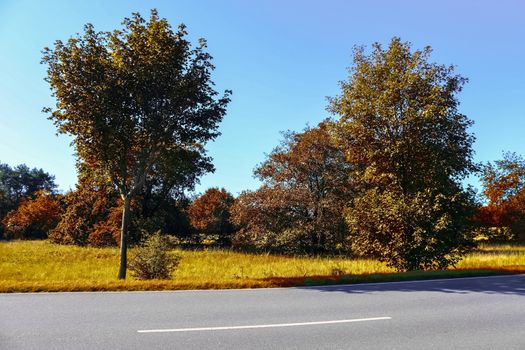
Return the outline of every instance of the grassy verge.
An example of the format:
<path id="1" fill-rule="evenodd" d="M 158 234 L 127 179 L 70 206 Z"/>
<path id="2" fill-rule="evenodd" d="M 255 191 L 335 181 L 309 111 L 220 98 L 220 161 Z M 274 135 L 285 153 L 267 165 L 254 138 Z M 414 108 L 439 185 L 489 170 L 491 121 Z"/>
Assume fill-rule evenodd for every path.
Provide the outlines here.
<path id="1" fill-rule="evenodd" d="M 206 289 L 227 288 L 249 288 L 391 281 L 475 276 L 508 273 L 525 273 L 525 246 L 482 246 L 479 250 L 468 255 L 458 264 L 457 268 L 444 271 L 397 273 L 378 261 L 365 259 L 312 258 L 249 254 L 218 250 L 202 251 L 177 251 L 183 257 L 180 265 L 172 280 L 166 281 L 138 281 L 131 278 L 125 281 L 116 280 L 118 261 L 118 250 L 111 248 L 85 248 L 55 245 L 45 241 L 18 241 L 16 242 L 0 242 L 0 292 L 73 291 L 148 290 Z"/>

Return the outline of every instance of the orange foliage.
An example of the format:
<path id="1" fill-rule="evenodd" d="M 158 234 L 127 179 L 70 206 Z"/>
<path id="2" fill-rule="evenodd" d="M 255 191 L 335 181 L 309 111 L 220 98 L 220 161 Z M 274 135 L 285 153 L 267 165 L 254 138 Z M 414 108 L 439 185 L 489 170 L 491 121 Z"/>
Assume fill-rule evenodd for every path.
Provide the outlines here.
<path id="1" fill-rule="evenodd" d="M 89 234 L 88 239 L 89 245 L 97 247 L 105 247 L 116 246 L 120 245 L 120 241 L 122 209 L 122 205 L 119 205 L 110 209 L 106 219 L 95 223 L 92 229 Z"/>
<path id="2" fill-rule="evenodd" d="M 336 254 L 348 252 L 349 245 L 348 234 L 343 217 L 343 208 L 350 199 L 353 191 L 352 180 L 349 176 L 351 165 L 346 162 L 344 153 L 331 142 L 332 135 L 327 122 L 323 122 L 314 128 L 307 128 L 301 133 L 287 133 L 282 142 L 254 172 L 265 183 L 255 191 L 246 191 L 239 195 L 232 207 L 232 221 L 238 230 L 232 241 L 234 247 L 290 254 L 320 254 L 325 253 Z"/>
<path id="3" fill-rule="evenodd" d="M 58 223 L 61 213 L 61 209 L 60 205 L 55 197 L 45 190 L 37 191 L 34 199 L 26 199 L 22 201 L 17 209 L 9 212 L 3 220 L 3 224 L 5 228 L 5 234 L 6 238 L 26 239 L 33 238 L 46 238 L 49 230 L 53 229 Z"/>
<path id="4" fill-rule="evenodd" d="M 476 220 L 485 227 L 507 228 L 511 230 L 512 234 L 521 241 L 525 241 L 525 160 L 521 157 L 513 153 L 506 153 L 502 160 L 496 161 L 494 165 L 489 163 L 486 167 L 483 178 L 484 188 L 484 193 L 489 202 L 487 205 L 479 209 L 476 215 Z"/>
<path id="5" fill-rule="evenodd" d="M 227 234 L 232 232 L 233 228 L 230 222 L 230 209 L 234 200 L 233 196 L 224 189 L 210 188 L 201 196 L 194 201 L 188 208 L 188 214 L 192 227 L 203 233 L 218 234 Z"/>
<path id="6" fill-rule="evenodd" d="M 80 178 L 76 190 L 65 195 L 64 200 L 66 208 L 62 217 L 56 228 L 51 231 L 49 237 L 52 242 L 62 244 L 68 244 L 85 245 L 91 242 L 97 242 L 101 240 L 97 238 L 89 239 L 96 223 L 102 221 L 106 221 L 109 212 L 117 203 L 118 196 L 112 188 L 104 182 L 98 181 L 93 177 L 84 176 Z M 100 236 L 102 230 L 100 227 L 96 236 Z M 121 227 L 117 223 L 116 228 Z"/>

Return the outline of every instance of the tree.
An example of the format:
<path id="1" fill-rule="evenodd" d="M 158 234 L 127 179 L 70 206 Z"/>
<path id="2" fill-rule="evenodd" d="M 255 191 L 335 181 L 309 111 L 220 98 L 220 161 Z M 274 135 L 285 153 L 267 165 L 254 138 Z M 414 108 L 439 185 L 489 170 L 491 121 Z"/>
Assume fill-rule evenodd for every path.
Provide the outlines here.
<path id="1" fill-rule="evenodd" d="M 238 229 L 233 238 L 233 247 L 258 251 L 267 251 L 290 254 L 299 254 L 311 251 L 309 241 L 304 239 L 306 235 L 304 229 L 300 225 L 302 214 L 307 211 L 300 197 L 300 191 L 291 191 L 279 186 L 263 185 L 255 191 L 245 191 L 237 197 L 232 208 L 232 221 Z"/>
<path id="2" fill-rule="evenodd" d="M 47 191 L 43 190 L 35 192 L 35 199 L 27 198 L 22 200 L 18 208 L 9 212 L 3 220 L 6 238 L 25 239 L 39 239 L 46 238 L 49 231 L 57 225 L 61 214 L 62 209 L 59 202 L 54 195 Z"/>
<path id="3" fill-rule="evenodd" d="M 231 207 L 234 201 L 234 197 L 228 192 L 224 188 L 220 189 L 216 188 L 209 188 L 205 193 L 196 199 L 187 209 L 189 219 L 191 224 L 194 229 L 202 233 L 213 234 L 219 235 L 219 244 L 226 245 L 230 243 L 230 236 L 234 229 L 230 221 L 230 213 Z"/>
<path id="4" fill-rule="evenodd" d="M 109 227 L 114 231 L 119 231 L 117 226 L 120 222 L 120 218 L 115 218 L 114 215 L 109 215 L 110 212 L 114 213 L 116 208 L 122 210 L 118 203 L 118 192 L 106 181 L 98 177 L 94 174 L 88 175 L 85 171 L 85 169 L 79 168 L 79 178 L 75 190 L 68 193 L 64 196 L 65 209 L 57 226 L 50 232 L 49 237 L 52 242 L 61 244 L 88 245 L 112 245 L 118 242 L 118 237 L 112 236 L 113 240 L 111 243 L 107 234 L 105 234 L 104 244 L 97 244 L 102 243 L 100 237 L 102 234 L 100 229 L 105 228 L 107 233 Z"/>
<path id="5" fill-rule="evenodd" d="M 352 185 L 348 174 L 351 167 L 346 161 L 343 152 L 332 144 L 328 122 L 323 122 L 314 128 L 308 128 L 301 133 L 287 133 L 281 145 L 270 154 L 267 160 L 255 170 L 255 174 L 264 182 L 262 187 L 254 192 L 245 192 L 238 197 L 232 209 L 232 220 L 240 228 L 234 240 L 237 245 L 252 245 L 257 249 L 271 250 L 288 253 L 336 253 L 348 251 L 347 233 L 342 214 L 344 205 L 352 195 Z"/>
<path id="6" fill-rule="evenodd" d="M 489 162 L 484 168 L 482 181 L 484 186 L 484 194 L 491 204 L 499 204 L 512 199 L 520 195 L 525 190 L 525 159 L 521 156 L 515 153 L 505 152 L 502 159 L 497 161 L 493 164 Z"/>
<path id="7" fill-rule="evenodd" d="M 510 230 L 510 236 L 516 238 L 521 241 L 525 241 L 525 159 L 517 154 L 508 152 L 503 154 L 503 159 L 485 165 L 482 179 L 484 188 L 484 194 L 488 201 L 487 205 L 479 209 L 476 218 L 480 223 L 487 227 L 493 227 L 503 232 Z"/>
<path id="8" fill-rule="evenodd" d="M 394 37 L 386 50 L 377 42 L 368 56 L 362 46 L 354 50 L 354 64 L 349 70 L 349 79 L 341 83 L 341 95 L 331 99 L 330 110 L 341 117 L 334 126 L 338 143 L 353 166 L 351 174 L 358 191 L 354 200 L 349 203 L 345 216 L 353 237 L 356 251 L 374 256 L 400 270 L 443 268 L 456 262 L 471 244 L 469 217 L 473 214 L 474 203 L 472 191 L 464 189 L 460 181 L 477 168 L 472 159 L 474 137 L 467 131 L 473 122 L 458 111 L 459 103 L 457 97 L 467 79 L 454 73 L 454 68 L 429 62 L 431 47 L 412 51 L 410 43 L 405 43 Z"/>
<path id="9" fill-rule="evenodd" d="M 23 199 L 35 198 L 36 193 L 42 190 L 54 193 L 56 186 L 53 176 L 40 169 L 35 168 L 31 169 L 24 164 L 12 167 L 7 164 L 0 164 L 0 223 L 9 211 L 15 210 Z M 0 237 L 3 231 L 3 226 L 0 224 Z"/>
<path id="10" fill-rule="evenodd" d="M 79 174 L 79 179 L 75 189 L 65 195 L 65 210 L 57 227 L 51 231 L 49 238 L 55 243 L 66 244 L 98 246 L 114 246 L 120 243 L 120 234 L 122 207 L 122 200 L 119 196 L 118 191 L 105 179 L 90 171 L 81 165 L 78 170 Z M 190 229 L 185 212 L 187 201 L 179 186 L 185 186 L 171 177 L 156 179 L 148 178 L 143 188 L 133 199 L 130 207 L 133 213 L 128 232 L 128 243 L 136 245 L 142 238 L 142 231 L 153 232 L 159 230 L 166 233 L 181 235 L 189 235 Z M 171 191 L 165 190 L 175 183 L 175 187 Z"/>
<path id="11" fill-rule="evenodd" d="M 21 164 L 12 168 L 7 164 L 0 164 L 0 191 L 13 202 L 16 203 L 26 197 L 33 197 L 38 191 L 43 190 L 53 192 L 56 190 L 55 177 L 41 169 L 35 168 L 31 169 L 24 164 Z"/>
<path id="12" fill-rule="evenodd" d="M 126 273 L 128 231 L 131 201 L 143 187 L 148 178 L 154 179 L 160 177 L 168 169 L 187 168 L 198 174 L 212 170 L 211 159 L 205 156 L 204 144 L 219 135 L 217 128 L 225 113 L 230 92 L 226 91 L 222 97 L 217 98 L 218 93 L 213 89 L 211 56 L 205 52 L 206 42 L 203 38 L 195 49 L 186 38 L 187 33 L 183 24 L 174 32 L 166 19 L 160 19 L 153 9 L 148 22 L 137 13 L 123 21 L 123 28 L 112 32 L 96 32 L 90 23 L 85 26 L 84 34 L 70 39 L 66 42 L 56 41 L 53 49 L 45 48 L 43 54 L 43 61 L 48 67 L 48 80 L 57 102 L 55 109 L 46 108 L 60 133 L 71 134 L 79 158 L 91 169 L 95 169 L 108 179 L 118 192 L 123 202 L 121 236 L 121 256 L 118 278 L 124 280 Z"/>

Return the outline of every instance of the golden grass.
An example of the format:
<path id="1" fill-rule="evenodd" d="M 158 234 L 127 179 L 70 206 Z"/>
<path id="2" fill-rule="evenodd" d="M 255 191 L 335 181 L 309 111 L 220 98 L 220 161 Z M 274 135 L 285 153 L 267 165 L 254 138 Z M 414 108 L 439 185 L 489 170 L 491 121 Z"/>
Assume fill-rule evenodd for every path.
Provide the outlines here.
<path id="1" fill-rule="evenodd" d="M 462 269 L 493 269 L 515 267 L 521 266 L 525 271 L 525 246 L 523 246 L 504 244 L 506 245 L 482 245 L 475 251 L 467 255 L 457 264 L 457 268 Z"/>
<path id="2" fill-rule="evenodd" d="M 87 248 L 57 245 L 44 241 L 13 241 L 0 243 L 0 292 L 32 291 L 131 290 L 158 290 L 224 288 L 248 288 L 286 286 L 313 284 L 400 280 L 489 274 L 499 271 L 525 272 L 525 246 L 500 245 L 496 246 L 482 246 L 479 250 L 468 255 L 458 264 L 456 270 L 432 272 L 417 272 L 398 274 L 384 264 L 374 260 L 360 259 L 289 257 L 264 254 L 249 254 L 220 250 L 196 251 L 176 251 L 183 257 L 172 281 L 139 281 L 129 278 L 125 281 L 116 280 L 118 261 L 118 250 L 114 248 Z"/>

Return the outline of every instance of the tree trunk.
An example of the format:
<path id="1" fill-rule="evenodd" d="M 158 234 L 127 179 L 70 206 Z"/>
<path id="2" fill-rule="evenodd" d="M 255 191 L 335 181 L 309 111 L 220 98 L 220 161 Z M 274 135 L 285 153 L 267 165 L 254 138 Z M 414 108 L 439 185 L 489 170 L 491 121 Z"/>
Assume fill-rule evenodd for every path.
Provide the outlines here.
<path id="1" fill-rule="evenodd" d="M 124 203 L 122 215 L 121 237 L 120 248 L 120 265 L 118 275 L 118 279 L 126 279 L 127 257 L 127 244 L 129 224 L 130 212 L 130 197 L 125 195 L 124 199 Z"/>

